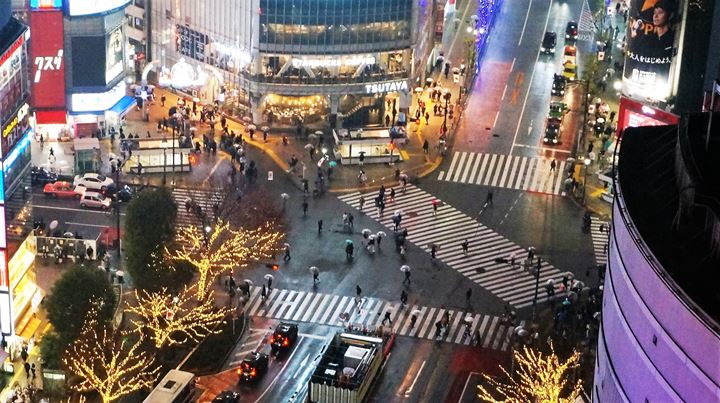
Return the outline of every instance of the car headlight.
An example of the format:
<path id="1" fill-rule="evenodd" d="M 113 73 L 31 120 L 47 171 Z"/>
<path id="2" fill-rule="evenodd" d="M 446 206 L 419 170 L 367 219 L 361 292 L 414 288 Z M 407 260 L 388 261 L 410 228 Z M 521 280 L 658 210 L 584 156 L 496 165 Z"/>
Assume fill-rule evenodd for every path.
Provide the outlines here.
<path id="1" fill-rule="evenodd" d="M 545 48 L 541 46 L 540 50 L 543 52 L 547 50 Z"/>
<path id="2" fill-rule="evenodd" d="M 565 38 L 569 38 L 571 36 L 567 34 L 566 33 Z"/>
<path id="3" fill-rule="evenodd" d="M 543 141 L 545 143 L 547 143 L 549 141 L 548 138 L 544 138 Z"/>
<path id="4" fill-rule="evenodd" d="M 557 144 L 558 141 L 556 137 L 554 140 L 553 138 L 553 143 L 556 144 Z"/>

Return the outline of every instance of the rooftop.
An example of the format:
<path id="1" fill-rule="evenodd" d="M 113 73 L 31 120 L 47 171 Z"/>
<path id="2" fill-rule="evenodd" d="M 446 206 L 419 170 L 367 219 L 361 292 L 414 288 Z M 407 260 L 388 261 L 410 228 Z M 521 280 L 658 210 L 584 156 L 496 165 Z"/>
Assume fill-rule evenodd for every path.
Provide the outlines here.
<path id="1" fill-rule="evenodd" d="M 716 322 L 720 322 L 720 269 L 720 114 L 715 114 L 709 143 L 705 141 L 709 114 L 698 113 L 684 116 L 679 126 L 664 126 L 628 128 L 623 133 L 618 169 L 618 178 L 621 193 L 633 222 L 646 244 L 670 276 L 693 302 Z"/>
<path id="2" fill-rule="evenodd" d="M 23 33 L 27 27 L 23 24 L 14 18 L 11 18 L 7 24 L 0 29 L 0 53 L 5 52 Z"/>

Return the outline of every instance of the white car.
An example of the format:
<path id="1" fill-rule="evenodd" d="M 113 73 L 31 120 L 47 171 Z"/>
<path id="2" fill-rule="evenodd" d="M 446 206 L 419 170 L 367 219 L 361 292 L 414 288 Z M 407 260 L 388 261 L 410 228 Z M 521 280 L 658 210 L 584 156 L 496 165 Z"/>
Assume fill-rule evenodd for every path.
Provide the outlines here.
<path id="1" fill-rule="evenodd" d="M 82 196 L 80 200 L 80 206 L 84 208 L 97 208 L 102 210 L 106 210 L 110 208 L 112 203 L 111 199 L 97 192 L 91 191 L 85 191 Z"/>
<path id="2" fill-rule="evenodd" d="M 95 173 L 87 173 L 82 176 L 76 176 L 74 180 L 74 186 L 82 186 L 89 190 L 93 190 L 104 191 L 114 184 L 113 180 L 102 175 Z"/>

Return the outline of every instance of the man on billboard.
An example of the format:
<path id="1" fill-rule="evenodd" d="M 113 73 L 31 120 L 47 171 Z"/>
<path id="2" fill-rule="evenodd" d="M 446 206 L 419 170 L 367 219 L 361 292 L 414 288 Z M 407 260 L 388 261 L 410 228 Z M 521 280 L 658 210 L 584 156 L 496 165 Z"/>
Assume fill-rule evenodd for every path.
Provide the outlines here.
<path id="1" fill-rule="evenodd" d="M 676 17 L 677 0 L 632 0 L 630 11 L 630 20 L 628 26 L 628 40 L 625 59 L 624 78 L 625 84 L 624 89 L 628 95 L 658 99 L 663 99 L 669 96 L 670 85 L 669 80 L 670 69 L 673 58 L 673 49 L 675 41 L 675 26 L 678 22 Z"/>

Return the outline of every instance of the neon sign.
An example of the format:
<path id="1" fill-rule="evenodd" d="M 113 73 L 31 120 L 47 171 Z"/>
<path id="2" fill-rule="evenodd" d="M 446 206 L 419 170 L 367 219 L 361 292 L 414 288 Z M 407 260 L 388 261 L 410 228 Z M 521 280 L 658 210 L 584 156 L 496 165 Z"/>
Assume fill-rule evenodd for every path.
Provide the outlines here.
<path id="1" fill-rule="evenodd" d="M 62 0 L 30 0 L 30 9 L 56 9 L 62 7 Z"/>
<path id="2" fill-rule="evenodd" d="M 387 82 L 382 83 L 372 84 L 365 84 L 366 93 L 371 94 L 383 93 L 388 92 L 395 92 L 404 90 L 408 90 L 408 84 L 406 80 L 401 80 L 397 81 Z"/>
<path id="3" fill-rule="evenodd" d="M 60 70 L 62 66 L 63 56 L 63 49 L 59 49 L 56 56 L 35 56 L 34 63 L 36 67 L 34 79 L 34 83 L 40 83 L 42 71 L 47 71 Z"/>

